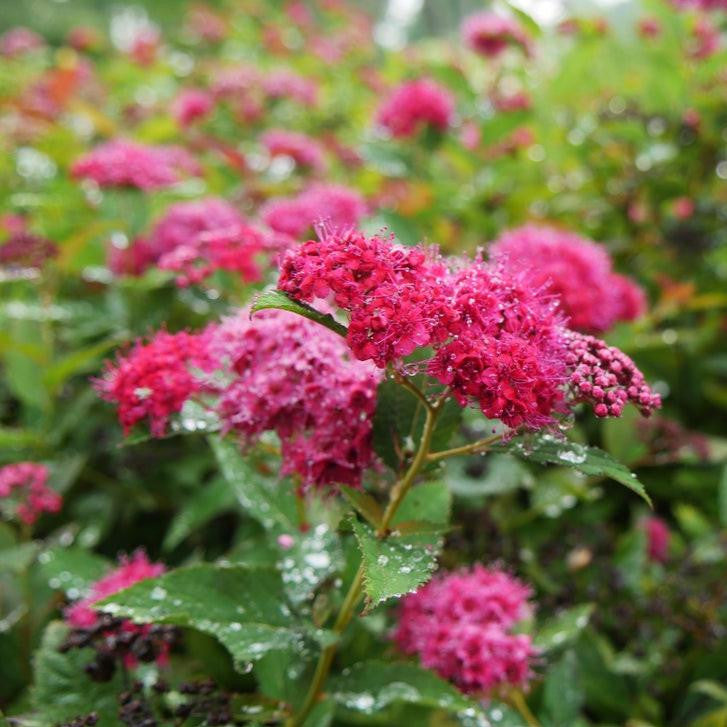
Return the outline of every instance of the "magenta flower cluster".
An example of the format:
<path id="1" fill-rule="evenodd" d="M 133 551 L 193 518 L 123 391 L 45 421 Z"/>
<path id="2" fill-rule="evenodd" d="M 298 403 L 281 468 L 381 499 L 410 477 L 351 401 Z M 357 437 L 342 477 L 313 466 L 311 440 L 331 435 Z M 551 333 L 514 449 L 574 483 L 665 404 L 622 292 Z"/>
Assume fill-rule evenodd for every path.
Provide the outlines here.
<path id="1" fill-rule="evenodd" d="M 120 355 L 115 365 L 107 362 L 106 374 L 95 382 L 96 389 L 104 400 L 116 403 L 118 407 L 118 418 L 126 435 L 140 422 L 148 420 L 152 436 L 162 437 L 166 431 L 171 415 L 178 412 L 189 398 L 203 391 L 203 381 L 191 369 L 209 370 L 213 367 L 207 351 L 207 339 L 205 335 L 195 335 L 184 332 L 171 334 L 163 330 L 156 333 L 152 340 L 147 343 L 138 342 L 126 355 Z"/>
<path id="2" fill-rule="evenodd" d="M 199 283 L 217 270 L 227 270 L 235 273 L 246 282 L 257 281 L 261 275 L 255 258 L 265 245 L 264 235 L 254 227 L 229 203 L 219 198 L 207 198 L 202 200 L 174 203 L 156 223 L 147 237 L 139 238 L 126 248 L 110 247 L 108 265 L 115 274 L 138 275 L 152 265 L 177 273 L 177 283 L 183 286 Z"/>
<path id="3" fill-rule="evenodd" d="M 148 344 L 138 343 L 127 355 L 120 358 L 95 385 L 104 398 L 117 404 L 119 420 L 127 434 L 135 424 L 148 419 L 153 436 L 164 436 L 172 416 L 192 397 L 203 398 L 220 418 L 224 430 L 236 432 L 245 445 L 267 430 L 277 432 L 282 445 L 282 474 L 297 474 L 304 486 L 338 483 L 360 485 L 362 473 L 375 462 L 370 439 L 379 373 L 371 364 L 351 359 L 347 345 L 335 334 L 317 324 L 290 313 L 275 311 L 258 313 L 252 320 L 249 310 L 245 309 L 198 334 L 158 332 Z"/>
<path id="4" fill-rule="evenodd" d="M 455 107 L 454 97 L 447 88 L 428 78 L 421 78 L 413 81 L 406 82 L 397 87 L 379 108 L 376 117 L 377 123 L 395 137 L 400 138 L 413 136 L 427 126 L 443 132 L 453 123 Z"/>
<path id="5" fill-rule="evenodd" d="M 297 474 L 305 485 L 337 483 L 359 485 L 363 471 L 372 465 L 371 424 L 376 402 L 376 389 L 380 376 L 373 365 L 352 359 L 345 343 L 335 334 L 315 323 L 281 311 L 260 312 L 251 321 L 249 311 L 244 309 L 218 326 L 210 337 L 210 351 L 233 376 L 231 383 L 222 390 L 217 408 L 225 429 L 238 433 L 244 442 L 252 441 L 264 431 L 276 431 L 282 445 L 282 474 Z"/>
<path id="6" fill-rule="evenodd" d="M 315 226 L 321 223 L 331 230 L 348 229 L 356 227 L 367 211 L 366 202 L 358 192 L 342 185 L 317 183 L 310 186 L 295 197 L 271 199 L 262 206 L 260 213 L 263 222 L 272 230 L 297 240 L 305 234 L 312 233 Z"/>
<path id="7" fill-rule="evenodd" d="M 49 471 L 45 465 L 32 462 L 19 462 L 0 467 L 0 504 L 8 516 L 14 516 L 27 525 L 32 525 L 43 512 L 56 513 L 60 511 L 62 504 L 62 497 L 48 486 Z"/>
<path id="8" fill-rule="evenodd" d="M 556 296 L 571 328 L 590 333 L 602 332 L 610 329 L 618 320 L 632 320 L 645 312 L 646 304 L 644 293 L 635 283 L 613 271 L 611 259 L 604 248 L 574 233 L 545 226 L 527 225 L 504 232 L 497 240 L 490 250 L 491 258 L 511 270 L 527 269 L 533 284 L 546 290 Z"/>
<path id="9" fill-rule="evenodd" d="M 170 186 L 180 181 L 186 176 L 200 174 L 200 166 L 186 150 L 177 146 L 151 146 L 121 139 L 116 139 L 100 145 L 78 159 L 72 166 L 72 175 L 77 178 L 92 180 L 102 187 L 130 187 L 145 190 L 151 190 Z"/>
<path id="10" fill-rule="evenodd" d="M 379 367 L 396 364 L 422 346 L 435 349 L 426 367 L 429 374 L 447 386 L 462 406 L 473 400 L 488 417 L 499 419 L 510 427 L 538 429 L 553 422 L 554 415 L 565 410 L 569 385 L 578 384 L 576 399 L 592 401 L 600 414 L 618 416 L 625 401 L 633 401 L 645 415 L 660 404 L 658 396 L 652 393 L 629 358 L 595 339 L 583 338 L 565 328 L 557 310 L 557 300 L 529 277 L 528 269 L 510 271 L 501 265 L 455 260 L 448 266 L 435 251 L 400 246 L 387 239 L 351 231 L 325 234 L 288 251 L 282 261 L 279 288 L 292 297 L 307 303 L 322 298 L 349 312 L 347 340 L 356 358 L 373 361 Z"/>
<path id="11" fill-rule="evenodd" d="M 466 45 L 475 52 L 488 58 L 493 58 L 499 55 L 509 47 L 518 47 L 530 55 L 532 43 L 531 39 L 522 26 L 514 18 L 487 11 L 483 11 L 467 17 L 462 23 L 461 34 Z"/>
<path id="12" fill-rule="evenodd" d="M 470 570 L 466 569 L 437 576 L 417 591 L 404 597 L 400 606 L 398 624 L 393 637 L 400 650 L 407 654 L 417 654 L 424 666 L 435 671 L 465 692 L 487 694 L 507 685 L 525 687 L 532 674 L 531 665 L 536 654 L 530 635 L 513 633 L 513 627 L 531 615 L 530 588 L 505 572 L 477 564 Z"/>
<path id="13" fill-rule="evenodd" d="M 609 346 L 601 340 L 588 335 L 567 330 L 562 333 L 568 348 L 566 360 L 570 370 L 570 390 L 575 400 L 589 402 L 593 407 L 594 412 L 598 417 L 620 416 L 626 403 L 633 403 L 645 417 L 661 406 L 661 397 L 648 386 L 643 375 L 629 357 L 617 348 Z"/>
<path id="14" fill-rule="evenodd" d="M 298 166 L 315 170 L 323 170 L 326 166 L 324 150 L 320 142 L 306 134 L 278 129 L 272 129 L 261 135 L 261 142 L 271 157 L 286 156 L 294 160 Z"/>

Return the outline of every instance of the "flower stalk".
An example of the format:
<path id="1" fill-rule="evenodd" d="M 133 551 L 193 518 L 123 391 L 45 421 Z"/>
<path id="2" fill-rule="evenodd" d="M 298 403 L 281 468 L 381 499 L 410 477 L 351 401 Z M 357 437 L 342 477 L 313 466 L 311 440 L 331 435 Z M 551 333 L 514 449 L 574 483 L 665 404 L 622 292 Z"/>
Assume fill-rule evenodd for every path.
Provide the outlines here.
<path id="1" fill-rule="evenodd" d="M 438 415 L 444 400 L 441 398 L 433 405 L 412 382 L 401 378 L 400 383 L 426 405 L 426 419 L 417 451 L 404 475 L 391 489 L 389 500 L 376 534 L 381 538 L 386 538 L 389 533 L 389 527 L 399 507 L 426 461 Z M 306 697 L 299 711 L 286 722 L 286 727 L 301 727 L 317 702 L 326 682 L 338 645 L 333 643 L 322 650 Z M 338 635 L 342 634 L 351 621 L 363 591 L 364 567 L 361 563 L 346 595 L 332 630 Z"/>

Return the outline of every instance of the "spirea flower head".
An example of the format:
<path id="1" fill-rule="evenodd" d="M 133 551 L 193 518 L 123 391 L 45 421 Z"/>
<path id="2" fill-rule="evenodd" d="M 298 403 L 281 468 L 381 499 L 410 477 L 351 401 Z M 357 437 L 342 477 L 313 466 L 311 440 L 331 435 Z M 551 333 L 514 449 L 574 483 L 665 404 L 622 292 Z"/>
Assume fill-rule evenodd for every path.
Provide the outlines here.
<path id="1" fill-rule="evenodd" d="M 714 54 L 719 50 L 721 36 L 719 27 L 715 24 L 709 16 L 701 15 L 695 19 L 691 34 L 691 41 L 688 48 L 688 52 L 691 57 L 698 60 L 702 60 L 708 58 Z"/>
<path id="2" fill-rule="evenodd" d="M 44 264 L 58 254 L 58 248 L 54 243 L 47 239 L 24 230 L 19 230 L 0 243 L 0 266 L 42 268 Z"/>
<path id="3" fill-rule="evenodd" d="M 526 225 L 503 233 L 491 248 L 491 257 L 509 270 L 528 270 L 534 284 L 544 287 L 560 301 L 561 309 L 568 319 L 570 328 L 588 332 L 600 332 L 610 329 L 617 320 L 631 320 L 644 312 L 645 297 L 636 284 L 623 277 L 613 273 L 611 260 L 604 248 L 573 233 L 543 226 Z"/>
<path id="4" fill-rule="evenodd" d="M 287 312 L 269 311 L 258 313 L 251 319 L 248 310 L 244 309 L 218 326 L 210 338 L 210 353 L 233 374 L 232 382 L 221 391 L 218 410 L 225 429 L 237 432 L 245 442 L 253 440 L 264 431 L 276 431 L 282 443 L 282 473 L 299 475 L 304 486 L 343 483 L 356 486 L 360 483 L 362 472 L 373 463 L 374 455 L 371 446 L 371 420 L 375 407 L 377 383 L 380 377 L 373 366 L 352 359 L 344 342 L 335 334 L 317 324 Z"/>
<path id="5" fill-rule="evenodd" d="M 0 507 L 9 516 L 16 516 L 22 522 L 29 525 L 33 524 L 43 512 L 56 513 L 60 511 L 62 504 L 62 497 L 47 485 L 49 472 L 46 466 L 38 463 L 30 462 L 20 462 L 0 467 Z"/>
<path id="6" fill-rule="evenodd" d="M 287 156 L 293 159 L 297 165 L 321 171 L 326 166 L 324 149 L 320 143 L 311 137 L 305 134 L 283 130 L 274 129 L 264 133 L 261 138 L 261 142 L 271 157 L 282 156 Z"/>
<path id="7" fill-rule="evenodd" d="M 652 516 L 644 519 L 641 524 L 647 538 L 647 552 L 649 559 L 653 562 L 663 563 L 667 561 L 671 536 L 670 530 L 666 522 L 662 519 L 656 516 Z"/>
<path id="8" fill-rule="evenodd" d="M 566 381 L 565 352 L 562 340 L 560 322 L 552 298 L 543 295 L 537 284 L 526 275 L 515 276 L 503 270 L 480 263 L 475 263 L 454 275 L 452 305 L 455 317 L 448 327 L 451 339 L 438 348 L 428 367 L 429 374 L 447 385 L 462 406 L 473 400 L 488 418 L 499 419 L 513 429 L 522 427 L 537 429 L 553 423 L 553 414 L 563 410 L 563 387 Z"/>
<path id="9" fill-rule="evenodd" d="M 553 424 L 557 414 L 564 413 L 572 401 L 592 401 L 599 416 L 619 416 L 626 401 L 634 402 L 645 415 L 660 403 L 630 359 L 597 339 L 580 336 L 564 327 L 555 295 L 548 293 L 527 268 L 511 270 L 502 265 L 454 260 L 447 264 L 435 251 L 398 245 L 387 239 L 350 230 L 331 232 L 323 230 L 320 238 L 289 248 L 281 261 L 278 287 L 295 299 L 310 303 L 319 298 L 348 312 L 347 342 L 357 359 L 373 361 L 378 367 L 400 366 L 404 358 L 419 348 L 433 348 L 428 362 L 418 365 L 445 386 L 462 406 L 474 403 L 489 417 L 498 419 L 513 429 L 536 429 Z"/>
<path id="10" fill-rule="evenodd" d="M 178 273 L 177 283 L 181 285 L 197 284 L 216 270 L 227 270 L 237 273 L 247 282 L 259 279 L 259 271 L 254 258 L 263 246 L 263 236 L 249 224 L 237 210 L 224 200 L 215 197 L 187 202 L 181 202 L 171 205 L 155 225 L 147 241 L 133 243 L 135 247 L 141 243 L 140 255 L 145 256 L 148 248 L 148 262 Z"/>
<path id="11" fill-rule="evenodd" d="M 73 177 L 92 180 L 102 187 L 134 187 L 144 190 L 150 190 L 170 186 L 180 181 L 186 175 L 195 175 L 200 173 L 199 165 L 183 148 L 172 146 L 150 146 L 130 141 L 118 139 L 100 145 L 77 160 L 72 167 Z"/>
<path id="12" fill-rule="evenodd" d="M 449 90 L 427 77 L 417 80 L 406 82 L 397 87 L 379 108 L 376 118 L 377 122 L 396 138 L 411 137 L 427 126 L 443 132 L 452 124 L 456 102 Z"/>
<path id="13" fill-rule="evenodd" d="M 272 99 L 288 98 L 306 106 L 313 106 L 317 103 L 318 91 L 317 84 L 311 79 L 285 69 L 272 71 L 262 78 L 262 87 L 266 95 Z"/>
<path id="14" fill-rule="evenodd" d="M 531 39 L 522 26 L 513 18 L 500 15 L 494 12 L 484 11 L 467 17 L 463 22 L 461 32 L 465 44 L 475 52 L 486 57 L 491 58 L 498 56 L 506 49 L 511 46 L 519 47 L 529 55 L 531 48 Z"/>
<path id="15" fill-rule="evenodd" d="M 264 223 L 274 231 L 298 238 L 313 231 L 314 226 L 322 224 L 329 230 L 350 229 L 356 227 L 367 211 L 367 204 L 358 192 L 342 185 L 318 183 L 312 185 L 296 197 L 269 200 L 261 209 L 261 217 Z"/>
<path id="16" fill-rule="evenodd" d="M 65 611 L 65 618 L 69 625 L 78 628 L 85 628 L 92 627 L 98 620 L 97 612 L 93 609 L 93 605 L 98 601 L 103 599 L 146 579 L 158 577 L 165 572 L 165 566 L 161 563 L 152 563 L 143 550 L 138 550 L 130 556 L 122 555 L 119 561 L 119 565 L 97 581 L 93 583 L 87 596 L 74 604 Z"/>
<path id="17" fill-rule="evenodd" d="M 185 127 L 208 116 L 214 105 L 214 100 L 211 94 L 205 90 L 193 88 L 189 88 L 181 91 L 172 103 L 171 110 L 172 115 L 180 125 Z"/>
<path id="18" fill-rule="evenodd" d="M 127 354 L 119 356 L 115 364 L 108 363 L 104 376 L 95 382 L 96 389 L 105 400 L 115 403 L 118 408 L 118 417 L 126 435 L 139 422 L 148 419 L 152 436 L 163 437 L 171 416 L 180 411 L 187 400 L 204 389 L 203 382 L 193 369 L 209 370 L 212 366 L 207 349 L 207 341 L 204 334 L 195 335 L 184 332 L 173 334 L 160 330 L 148 343 L 138 342 Z"/>
<path id="19" fill-rule="evenodd" d="M 17 27 L 7 30 L 0 38 L 0 55 L 9 58 L 20 56 L 45 47 L 45 42 L 42 37 L 30 29 L 23 27 Z"/>
<path id="20" fill-rule="evenodd" d="M 617 348 L 609 346 L 604 342 L 591 336 L 568 330 L 562 333 L 568 348 L 567 360 L 570 372 L 570 391 L 575 400 L 590 403 L 597 417 L 620 416 L 626 403 L 631 402 L 646 417 L 661 406 L 661 397 L 647 385 L 643 375 L 629 357 Z"/>
<path id="21" fill-rule="evenodd" d="M 505 572 L 476 565 L 471 569 L 438 575 L 417 591 L 404 597 L 400 606 L 398 625 L 393 638 L 400 649 L 406 654 L 417 654 L 425 667 L 432 669 L 467 693 L 491 692 L 502 686 L 525 686 L 531 675 L 531 663 L 536 654 L 529 635 L 512 633 L 512 626 L 530 616 L 532 610 L 529 601 L 531 589 Z"/>

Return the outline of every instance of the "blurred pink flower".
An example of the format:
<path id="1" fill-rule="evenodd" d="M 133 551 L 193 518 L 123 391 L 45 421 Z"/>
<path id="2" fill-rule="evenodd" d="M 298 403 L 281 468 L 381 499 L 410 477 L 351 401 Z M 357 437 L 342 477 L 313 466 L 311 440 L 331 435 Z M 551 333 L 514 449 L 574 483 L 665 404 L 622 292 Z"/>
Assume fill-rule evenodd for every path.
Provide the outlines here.
<path id="1" fill-rule="evenodd" d="M 56 513 L 60 511 L 62 504 L 62 496 L 47 486 L 49 474 L 48 468 L 42 464 L 31 462 L 20 462 L 0 467 L 0 504 L 10 517 L 15 515 L 25 524 L 32 525 L 43 512 Z"/>
<path id="2" fill-rule="evenodd" d="M 449 90 L 428 78 L 422 78 L 399 85 L 381 105 L 376 114 L 377 123 L 386 129 L 395 137 L 407 137 L 416 134 L 424 127 L 430 127 L 444 132 L 453 122 L 455 106 L 454 98 Z"/>
<path id="3" fill-rule="evenodd" d="M 214 100 L 211 94 L 205 90 L 193 88 L 189 88 L 181 91 L 172 103 L 171 110 L 172 115 L 181 126 L 187 126 L 208 116 L 214 105 Z"/>
<path id="4" fill-rule="evenodd" d="M 466 45 L 476 52 L 484 56 L 492 58 L 497 56 L 510 46 L 520 47 L 527 55 L 531 53 L 531 39 L 522 26 L 513 18 L 488 11 L 483 11 L 467 17 L 462 23 L 461 34 Z"/>
<path id="5" fill-rule="evenodd" d="M 7 30 L 0 38 L 0 55 L 8 58 L 17 57 L 45 47 L 45 42 L 42 37 L 30 29 L 23 27 L 17 27 Z"/>

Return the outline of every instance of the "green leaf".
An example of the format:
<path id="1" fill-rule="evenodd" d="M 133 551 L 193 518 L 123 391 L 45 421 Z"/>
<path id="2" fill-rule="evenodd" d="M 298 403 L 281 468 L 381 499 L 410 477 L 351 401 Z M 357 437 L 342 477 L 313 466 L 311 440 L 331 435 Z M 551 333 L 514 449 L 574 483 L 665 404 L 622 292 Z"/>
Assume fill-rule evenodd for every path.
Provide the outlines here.
<path id="1" fill-rule="evenodd" d="M 400 505 L 392 521 L 392 527 L 410 521 L 424 521 L 438 525 L 443 526 L 449 525 L 452 502 L 452 496 L 447 486 L 442 481 L 422 483 L 411 488 Z"/>
<path id="2" fill-rule="evenodd" d="M 382 602 L 415 590 L 429 579 L 437 564 L 437 557 L 442 545 L 441 531 L 398 535 L 393 533 L 385 539 L 378 538 L 368 525 L 354 519 L 353 528 L 361 553 L 364 572 L 364 588 L 367 599 L 366 611 L 370 610 Z"/>
<path id="3" fill-rule="evenodd" d="M 404 450 L 409 449 L 414 445 L 412 433 L 414 419 L 418 411 L 424 414 L 423 406 L 414 396 L 393 380 L 385 380 L 379 384 L 377 391 L 377 404 L 373 420 L 373 431 L 372 436 L 374 449 L 379 456 L 389 467 L 397 471 L 400 467 Z"/>
<path id="4" fill-rule="evenodd" d="M 367 492 L 344 485 L 339 489 L 345 498 L 354 508 L 361 515 L 374 527 L 378 527 L 383 517 L 383 510 L 380 504 Z"/>
<path id="5" fill-rule="evenodd" d="M 271 309 L 285 310 L 307 318 L 328 328 L 332 331 L 344 337 L 347 335 L 347 328 L 338 322 L 329 314 L 323 314 L 306 304 L 293 299 L 283 292 L 273 288 L 261 292 L 253 301 L 251 308 L 251 315 L 260 310 Z"/>
<path id="6" fill-rule="evenodd" d="M 539 651 L 546 652 L 564 645 L 574 640 L 588 624 L 591 615 L 595 607 L 594 604 L 582 604 L 566 610 L 545 622 L 535 635 L 534 644 Z"/>
<path id="7" fill-rule="evenodd" d="M 343 568 L 343 556 L 337 534 L 325 525 L 320 524 L 303 533 L 298 532 L 293 536 L 294 542 L 291 548 L 284 551 L 277 565 L 282 577 L 286 592 L 291 602 L 298 604 L 310 598 L 321 583 L 327 578 Z"/>
<path id="8" fill-rule="evenodd" d="M 243 510 L 258 521 L 268 530 L 282 528 L 288 531 L 294 529 L 295 515 L 295 506 L 291 492 L 287 499 L 284 490 L 286 483 L 269 479 L 256 470 L 250 458 L 242 455 L 237 444 L 232 441 L 210 436 L 209 441 L 223 476 L 230 486 Z"/>
<path id="9" fill-rule="evenodd" d="M 575 724 L 584 702 L 584 696 L 580 683 L 578 661 L 573 651 L 567 651 L 558 662 L 550 666 L 544 684 L 543 703 L 543 724 L 555 727 Z"/>
<path id="10" fill-rule="evenodd" d="M 67 596 L 72 599 L 77 599 L 86 595 L 92 583 L 102 577 L 111 567 L 111 563 L 104 558 L 91 552 L 78 547 L 66 547 L 58 546 L 45 551 L 38 558 L 39 568 L 41 576 L 51 588 L 64 591 Z"/>
<path id="11" fill-rule="evenodd" d="M 84 348 L 77 349 L 56 361 L 44 371 L 43 379 L 45 384 L 51 392 L 55 392 L 71 376 L 97 368 L 97 363 L 100 356 L 124 340 L 119 337 L 113 337 Z"/>
<path id="12" fill-rule="evenodd" d="M 123 726 L 118 717 L 118 695 L 125 687 L 119 670 L 109 682 L 97 682 L 90 679 L 84 674 L 84 667 L 93 660 L 94 652 L 90 649 L 72 650 L 64 654 L 58 650 L 68 634 L 68 629 L 62 622 L 54 621 L 49 624 L 44 633 L 41 644 L 34 657 L 34 684 L 31 691 L 31 700 L 35 717 L 40 718 L 40 724 L 47 727 L 66 722 L 80 715 L 85 715 L 93 711 L 99 714 L 99 724 L 110 727 Z"/>
<path id="13" fill-rule="evenodd" d="M 291 647 L 300 635 L 291 629 L 292 616 L 286 605 L 280 576 L 271 569 L 258 569 L 239 566 L 227 566 L 202 564 L 171 571 L 155 579 L 149 579 L 138 583 L 101 601 L 96 605 L 103 611 L 141 623 L 162 623 L 193 628 L 213 636 L 229 650 L 237 667 L 244 671 L 247 664 L 270 652 Z"/>
<path id="14" fill-rule="evenodd" d="M 163 549 L 172 550 L 192 533 L 220 514 L 235 508 L 236 502 L 235 494 L 229 484 L 225 479 L 220 478 L 194 492 L 185 502 L 172 521 L 163 543 Z"/>
<path id="15" fill-rule="evenodd" d="M 393 380 L 387 379 L 379 384 L 377 392 L 377 405 L 373 420 L 373 444 L 376 452 L 386 465 L 395 470 L 400 468 L 404 454 L 411 454 L 421 438 L 426 413 L 423 405 L 411 392 Z M 453 399 L 449 399 L 444 405 L 438 416 L 433 433 L 430 447 L 432 451 L 444 450 L 461 422 L 462 410 Z M 423 383 L 422 377 L 414 377 L 413 382 L 418 385 Z"/>
<path id="16" fill-rule="evenodd" d="M 40 543 L 33 541 L 21 543 L 0 550 L 0 572 L 5 571 L 16 573 L 23 573 L 30 565 L 33 561 L 40 547 Z"/>
<path id="17" fill-rule="evenodd" d="M 430 671 L 410 663 L 392 663 L 380 661 L 364 661 L 356 664 L 330 680 L 327 691 L 338 705 L 348 711 L 372 715 L 396 704 L 408 704 L 457 712 L 466 712 L 473 715 L 483 714 L 479 704 L 469 699 L 449 684 Z"/>
<path id="18" fill-rule="evenodd" d="M 514 440 L 501 447 L 524 459 L 544 464 L 554 464 L 571 467 L 589 476 L 606 477 L 623 484 L 641 497 L 651 506 L 651 501 L 642 484 L 630 470 L 602 450 L 559 438 L 549 434 Z"/>
<path id="19" fill-rule="evenodd" d="M 456 457 L 444 462 L 444 479 L 455 496 L 470 499 L 480 498 L 512 492 L 522 487 L 532 486 L 533 478 L 526 464 L 514 457 L 505 454 L 493 453 L 481 458 Z"/>
<path id="20" fill-rule="evenodd" d="M 718 511 L 721 525 L 727 528 L 727 464 L 722 468 L 722 473 L 720 478 L 718 496 Z"/>

